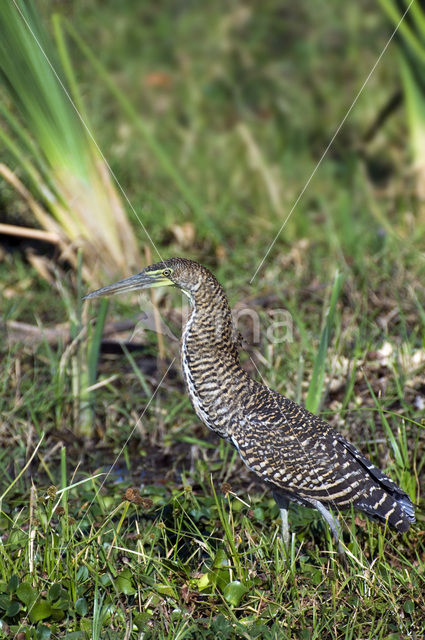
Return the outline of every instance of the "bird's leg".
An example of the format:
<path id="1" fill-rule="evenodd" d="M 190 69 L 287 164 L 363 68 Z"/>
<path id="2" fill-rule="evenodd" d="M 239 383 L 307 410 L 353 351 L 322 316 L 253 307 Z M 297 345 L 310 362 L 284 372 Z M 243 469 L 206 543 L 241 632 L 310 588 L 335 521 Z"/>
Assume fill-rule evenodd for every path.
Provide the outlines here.
<path id="1" fill-rule="evenodd" d="M 319 511 L 322 516 L 326 521 L 333 535 L 335 540 L 338 544 L 338 552 L 341 557 L 345 558 L 345 553 L 340 541 L 342 537 L 342 533 L 338 521 L 328 509 L 327 510 L 319 500 L 310 499 L 309 501 L 311 505 Z"/>
<path id="2" fill-rule="evenodd" d="M 282 524 L 282 536 L 284 544 L 287 549 L 289 548 L 290 536 L 288 518 L 288 512 L 289 500 L 281 494 L 277 492 L 273 492 L 273 496 L 278 506 L 279 506 Z"/>
<path id="3" fill-rule="evenodd" d="M 286 548 L 289 548 L 290 536 L 288 518 L 288 508 L 284 508 L 280 507 L 280 512 L 282 524 L 282 536 L 284 544 Z"/>

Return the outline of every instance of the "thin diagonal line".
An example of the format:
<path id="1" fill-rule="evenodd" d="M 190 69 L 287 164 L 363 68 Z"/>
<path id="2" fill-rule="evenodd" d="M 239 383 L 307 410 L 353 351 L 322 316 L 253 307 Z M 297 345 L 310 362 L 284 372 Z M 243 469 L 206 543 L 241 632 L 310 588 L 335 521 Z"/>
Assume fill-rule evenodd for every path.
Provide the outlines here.
<path id="1" fill-rule="evenodd" d="M 126 440 L 109 469 L 94 496 L 89 504 L 85 509 L 76 527 L 76 531 L 79 528 L 84 517 L 91 507 L 104 486 L 107 479 L 117 463 L 133 434 L 152 402 L 160 388 L 169 371 L 177 358 L 174 357 L 152 394 L 150 398 L 139 417 L 135 423 L 133 428 Z M 71 539 L 59 552 L 57 561 L 49 574 L 48 578 L 49 580 L 60 563 L 63 556 L 71 543 Z M 23 626 L 22 622 L 14 637 L 15 639 Z M 28 616 L 35 604 L 35 601 L 30 607 L 27 613 Z"/>
<path id="2" fill-rule="evenodd" d="M 322 163 L 333 143 L 364 90 L 374 72 L 394 37 L 407 14 L 414 0 L 409 4 L 384 47 L 362 85 L 349 108 L 334 133 L 330 141 L 321 156 L 315 167 L 291 208 L 283 223 L 277 233 L 267 250 L 250 281 L 251 285 L 262 266 L 293 213 L 295 209 Z"/>
<path id="3" fill-rule="evenodd" d="M 43 48 L 41 44 L 21 10 L 16 1 L 17 0 L 12 0 L 15 6 L 26 26 L 34 39 L 52 71 L 86 131 L 95 146 L 107 168 L 132 211 L 138 221 L 151 244 L 161 261 L 163 261 L 162 257 L 152 238 L 131 202 L 115 173 L 107 160 L 95 138 L 62 81 L 53 65 Z"/>

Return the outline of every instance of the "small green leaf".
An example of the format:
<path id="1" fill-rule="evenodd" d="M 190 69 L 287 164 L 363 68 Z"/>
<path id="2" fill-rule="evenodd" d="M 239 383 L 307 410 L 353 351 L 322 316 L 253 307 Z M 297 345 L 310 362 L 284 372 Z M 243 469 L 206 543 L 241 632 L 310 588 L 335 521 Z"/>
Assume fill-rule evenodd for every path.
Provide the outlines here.
<path id="1" fill-rule="evenodd" d="M 64 593 L 63 591 L 61 596 L 58 600 L 53 603 L 51 603 L 53 609 L 56 610 L 67 610 L 69 607 L 69 600 L 65 592 Z"/>
<path id="2" fill-rule="evenodd" d="M 209 581 L 212 586 L 218 586 L 220 590 L 223 590 L 230 581 L 230 573 L 229 569 L 230 563 L 229 559 L 224 549 L 220 548 L 217 552 L 213 564 L 213 569 L 209 576 Z"/>
<path id="3" fill-rule="evenodd" d="M 214 559 L 213 566 L 215 568 L 221 568 L 228 567 L 229 565 L 229 560 L 226 553 L 224 549 L 220 548 L 219 548 Z"/>
<path id="4" fill-rule="evenodd" d="M 34 623 L 47 618 L 51 616 L 52 610 L 51 604 L 46 600 L 38 600 L 34 605 L 29 613 L 29 617 L 32 623 Z"/>
<path id="5" fill-rule="evenodd" d="M 167 595 L 173 597 L 176 595 L 174 590 L 172 586 L 164 584 L 157 584 L 156 583 L 155 588 L 157 592 L 163 595 Z"/>
<path id="6" fill-rule="evenodd" d="M 19 581 L 17 576 L 15 575 L 13 575 L 9 581 L 8 586 L 8 591 L 10 594 L 14 594 L 15 593 L 18 586 Z"/>
<path id="7" fill-rule="evenodd" d="M 144 583 L 145 584 L 153 587 L 155 584 L 155 580 L 150 576 L 142 574 L 140 574 L 137 576 L 137 580 Z"/>
<path id="8" fill-rule="evenodd" d="M 0 596 L 0 609 L 5 610 L 9 607 L 10 603 L 10 598 L 8 595 L 2 594 Z"/>
<path id="9" fill-rule="evenodd" d="M 29 605 L 36 600 L 37 596 L 37 592 L 32 588 L 30 584 L 26 583 L 20 583 L 16 590 L 16 594 L 19 600 L 26 605 Z"/>
<path id="10" fill-rule="evenodd" d="M 322 570 L 318 569 L 314 571 L 313 571 L 311 576 L 311 580 L 312 584 L 316 585 L 316 586 L 320 584 L 323 580 Z"/>
<path id="11" fill-rule="evenodd" d="M 145 628 L 146 624 L 152 617 L 152 613 L 148 611 L 146 611 L 142 613 L 137 613 L 137 612 L 133 614 L 133 622 L 139 631 Z"/>
<path id="12" fill-rule="evenodd" d="M 76 578 L 78 582 L 82 582 L 88 579 L 89 573 L 87 568 L 85 565 L 81 565 L 83 566 L 80 566 L 77 572 Z"/>
<path id="13" fill-rule="evenodd" d="M 133 575 L 131 570 L 128 568 L 124 568 L 119 574 L 119 576 L 125 577 L 127 579 L 131 580 Z"/>
<path id="14" fill-rule="evenodd" d="M 238 606 L 242 598 L 248 590 L 240 581 L 234 581 L 227 584 L 223 591 L 223 594 L 226 601 L 233 606 Z"/>
<path id="15" fill-rule="evenodd" d="M 37 627 L 36 634 L 36 640 L 49 640 L 51 636 L 51 630 L 47 626 L 43 624 L 39 624 Z"/>
<path id="16" fill-rule="evenodd" d="M 403 606 L 404 611 L 409 615 L 413 613 L 415 608 L 414 602 L 411 600 L 406 600 Z"/>
<path id="17" fill-rule="evenodd" d="M 87 614 L 88 610 L 88 604 L 86 598 L 82 597 L 75 602 L 75 609 L 79 616 L 84 616 Z"/>
<path id="18" fill-rule="evenodd" d="M 210 577 L 208 573 L 205 573 L 197 580 L 198 588 L 201 591 L 211 586 Z"/>
<path id="19" fill-rule="evenodd" d="M 14 617 L 20 610 L 21 606 L 19 602 L 15 600 L 10 603 L 10 604 L 8 608 L 5 613 L 6 618 L 7 617 Z"/>
<path id="20" fill-rule="evenodd" d="M 224 591 L 225 587 L 230 583 L 230 573 L 229 569 L 217 569 L 214 574 L 214 585 L 215 585 L 222 591 Z"/>
<path id="21" fill-rule="evenodd" d="M 132 595 L 136 593 L 136 591 L 133 587 L 130 579 L 124 575 L 125 571 L 124 571 L 116 578 L 115 583 L 116 587 L 119 593 L 122 593 L 126 595 Z"/>
<path id="22" fill-rule="evenodd" d="M 81 618 L 79 622 L 82 631 L 88 633 L 86 634 L 90 634 L 92 630 L 92 620 L 91 620 L 87 618 Z"/>
<path id="23" fill-rule="evenodd" d="M 66 615 L 64 610 L 63 609 L 53 608 L 52 611 L 50 619 L 52 621 L 58 622 L 64 619 L 65 615 Z"/>
<path id="24" fill-rule="evenodd" d="M 48 595 L 48 599 L 52 602 L 53 602 L 59 598 L 62 592 L 62 588 L 60 584 L 59 583 L 55 583 L 49 588 Z"/>

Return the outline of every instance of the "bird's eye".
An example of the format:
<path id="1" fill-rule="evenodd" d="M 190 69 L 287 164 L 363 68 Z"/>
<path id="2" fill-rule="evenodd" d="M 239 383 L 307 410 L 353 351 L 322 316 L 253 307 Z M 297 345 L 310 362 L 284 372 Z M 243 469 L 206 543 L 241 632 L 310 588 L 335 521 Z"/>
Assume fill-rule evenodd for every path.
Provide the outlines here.
<path id="1" fill-rule="evenodd" d="M 171 269 L 165 269 L 162 273 L 163 276 L 165 277 L 169 277 L 171 274 Z"/>

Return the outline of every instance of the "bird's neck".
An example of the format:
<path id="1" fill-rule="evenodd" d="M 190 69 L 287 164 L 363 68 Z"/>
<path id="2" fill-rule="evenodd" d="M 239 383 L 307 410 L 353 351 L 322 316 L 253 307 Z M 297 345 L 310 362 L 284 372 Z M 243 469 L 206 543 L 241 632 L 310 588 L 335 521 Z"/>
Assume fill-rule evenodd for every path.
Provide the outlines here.
<path id="1" fill-rule="evenodd" d="M 216 280 L 212 277 L 202 283 L 202 287 L 191 293 L 192 311 L 183 332 L 181 350 L 183 375 L 192 404 L 198 417 L 210 428 L 226 439 L 229 435 L 227 421 L 222 424 L 218 419 L 219 413 L 226 409 L 227 418 L 230 416 L 223 388 L 224 381 L 235 380 L 240 369 L 238 351 L 233 340 L 232 314 L 224 291 Z"/>
<path id="2" fill-rule="evenodd" d="M 183 333 L 183 347 L 192 350 L 202 352 L 214 350 L 224 352 L 234 350 L 234 334 L 231 310 L 225 293 L 222 287 L 215 279 L 211 279 L 189 295 L 192 309 Z"/>

